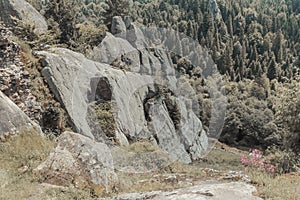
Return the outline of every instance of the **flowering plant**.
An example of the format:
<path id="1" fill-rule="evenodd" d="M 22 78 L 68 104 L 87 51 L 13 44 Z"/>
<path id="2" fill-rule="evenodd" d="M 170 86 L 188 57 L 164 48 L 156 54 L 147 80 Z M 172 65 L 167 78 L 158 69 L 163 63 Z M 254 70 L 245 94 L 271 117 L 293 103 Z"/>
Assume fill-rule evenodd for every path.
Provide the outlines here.
<path id="1" fill-rule="evenodd" d="M 262 152 L 256 149 L 255 149 L 248 155 L 242 155 L 241 160 L 242 164 L 247 168 L 248 167 L 258 169 L 262 171 L 274 174 L 275 173 L 275 169 L 274 165 L 271 164 L 272 157 L 267 158 L 263 156 Z"/>

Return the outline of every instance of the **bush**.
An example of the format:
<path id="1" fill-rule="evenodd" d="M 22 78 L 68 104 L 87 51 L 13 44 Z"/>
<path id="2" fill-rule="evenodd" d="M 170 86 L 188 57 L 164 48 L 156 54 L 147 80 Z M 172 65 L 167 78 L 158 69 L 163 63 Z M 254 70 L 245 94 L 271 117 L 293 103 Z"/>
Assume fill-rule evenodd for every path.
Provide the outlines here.
<path id="1" fill-rule="evenodd" d="M 256 149 L 255 149 L 248 155 L 245 154 L 241 157 L 241 161 L 243 165 L 244 165 L 246 169 L 254 170 L 258 170 L 264 172 L 274 174 L 275 172 L 275 166 L 272 164 L 271 163 L 273 158 L 271 157 L 267 157 L 263 156 L 262 152 Z"/>
<path id="2" fill-rule="evenodd" d="M 282 147 L 283 151 L 280 157 L 284 162 L 283 171 L 290 171 L 290 170 L 300 166 L 300 159 L 299 155 L 300 149 L 300 99 L 300 79 L 296 79 L 291 81 L 291 83 L 278 85 L 279 98 L 278 109 L 276 115 L 277 122 L 282 128 L 281 136 L 283 139 L 282 143 Z"/>

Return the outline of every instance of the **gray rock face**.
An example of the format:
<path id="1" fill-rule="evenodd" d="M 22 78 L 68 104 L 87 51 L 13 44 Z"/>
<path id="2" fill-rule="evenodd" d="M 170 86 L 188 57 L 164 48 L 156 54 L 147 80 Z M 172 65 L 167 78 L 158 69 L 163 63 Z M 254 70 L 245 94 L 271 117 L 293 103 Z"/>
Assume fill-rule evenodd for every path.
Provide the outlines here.
<path id="1" fill-rule="evenodd" d="M 107 35 L 99 46 L 95 48 L 91 54 L 90 53 L 89 58 L 95 61 L 113 65 L 118 68 L 122 69 L 126 69 L 130 68 L 130 71 L 139 72 L 140 70 L 139 53 L 127 40 L 120 38 L 118 38 L 109 33 L 107 33 Z"/>
<path id="2" fill-rule="evenodd" d="M 125 32 L 127 39 L 122 38 L 120 34 L 115 36 L 109 33 L 107 35 L 104 39 L 88 56 L 88 58 L 94 61 L 108 64 L 120 69 L 123 69 L 127 71 L 154 76 L 162 76 L 166 75 L 170 76 L 175 76 L 175 71 L 172 66 L 172 62 L 170 56 L 163 50 L 159 48 L 152 49 L 147 47 L 147 43 L 144 36 L 142 31 L 132 24 L 127 32 Z"/>
<path id="3" fill-rule="evenodd" d="M 0 91 L 0 139 L 1 141 L 5 141 L 8 137 L 17 133 L 21 130 L 24 129 L 31 128 L 35 128 L 39 133 L 41 128 L 32 121 L 30 119 L 25 113 L 6 96 Z"/>
<path id="4" fill-rule="evenodd" d="M 150 120 L 151 118 L 149 125 L 151 131 L 157 138 L 158 142 L 164 144 L 164 149 L 170 154 L 171 158 L 176 159 L 174 160 L 178 159 L 181 161 L 186 163 L 190 163 L 191 159 L 190 155 L 186 153 L 184 142 L 182 143 L 181 137 L 176 130 L 176 126 L 172 120 L 168 112 L 168 109 L 165 103 L 159 104 L 159 103 L 155 105 L 155 101 L 154 105 L 151 105 L 150 110 Z"/>
<path id="5" fill-rule="evenodd" d="M 207 138 L 205 133 L 202 128 L 201 122 L 186 104 L 183 96 L 181 100 L 169 92 L 158 92 L 158 85 L 163 85 L 172 87 L 176 87 L 176 78 L 172 77 L 165 80 L 161 80 L 149 75 L 127 72 L 113 68 L 106 64 L 94 62 L 85 58 L 84 56 L 66 49 L 56 48 L 53 53 L 47 52 L 40 52 L 46 59 L 47 66 L 42 72 L 56 98 L 60 100 L 69 114 L 76 131 L 98 141 L 105 142 L 112 140 L 116 143 L 122 145 L 128 145 L 130 141 L 134 141 L 144 139 L 155 138 L 157 144 L 169 153 L 173 159 L 188 163 L 192 160 L 201 157 L 207 147 Z M 103 130 L 109 124 L 105 123 L 102 127 L 97 118 L 97 113 L 89 109 L 94 102 L 110 102 L 113 115 L 114 130 L 109 135 L 105 134 Z M 169 97 L 178 102 L 178 107 L 172 108 L 173 103 L 167 103 Z M 170 83 L 163 83 L 167 81 Z"/>
<path id="6" fill-rule="evenodd" d="M 47 31 L 47 25 L 46 21 L 42 15 L 32 6 L 27 2 L 24 0 L 0 0 L 0 5 L 1 11 L 0 16 L 2 20 L 6 25 L 12 25 L 13 27 L 14 23 L 10 16 L 16 17 L 22 20 L 27 23 L 32 24 L 35 26 L 35 32 L 39 34 L 44 33 Z"/>
<path id="7" fill-rule="evenodd" d="M 111 30 L 112 34 L 122 34 L 123 37 L 126 37 L 126 34 L 123 33 L 126 33 L 126 26 L 124 22 L 120 16 L 116 16 L 114 17 L 113 17 L 112 21 Z"/>
<path id="8" fill-rule="evenodd" d="M 146 47 L 144 46 L 147 46 L 147 41 L 146 43 L 144 35 L 143 33 L 135 24 L 131 23 L 128 22 L 127 30 L 126 37 L 127 41 L 129 41 L 131 45 L 138 49 L 142 49 Z"/>
<path id="9" fill-rule="evenodd" d="M 219 183 L 212 183 L 208 181 L 207 182 L 203 182 L 191 187 L 184 188 L 166 192 L 160 191 L 149 192 L 141 193 L 136 193 L 126 194 L 111 198 L 100 198 L 97 200 L 141 200 L 145 199 L 154 200 L 197 200 L 263 200 L 260 198 L 255 196 L 254 197 L 252 193 L 256 191 L 255 187 L 254 187 L 243 182 Z"/>
<path id="10" fill-rule="evenodd" d="M 130 41 L 108 34 L 99 46 L 93 52 L 90 56 L 95 62 L 87 59 L 82 55 L 65 49 L 57 48 L 49 52 L 40 52 L 45 58 L 46 67 L 42 72 L 55 96 L 64 106 L 69 114 L 76 131 L 98 141 L 107 142 L 112 140 L 114 144 L 127 145 L 132 141 L 154 138 L 159 146 L 170 154 L 172 159 L 188 163 L 201 157 L 207 149 L 207 137 L 200 121 L 194 113 L 190 91 L 182 93 L 181 87 L 186 88 L 183 81 L 178 81 L 169 55 L 163 49 L 149 49 L 145 48 L 146 43 L 143 39 L 143 34 L 133 27 L 135 35 Z M 95 108 L 110 104 L 104 111 Z M 113 126 L 108 125 L 107 121 L 111 122 Z M 144 48 L 139 49 L 137 43 Z"/>
<path id="11" fill-rule="evenodd" d="M 57 139 L 58 143 L 46 161 L 37 167 L 34 171 L 36 175 L 41 175 L 47 179 L 44 181 L 56 185 L 67 185 L 71 183 L 80 184 L 81 186 L 96 187 L 104 187 L 107 191 L 113 183 L 117 181 L 117 177 L 114 171 L 113 160 L 109 148 L 105 144 L 96 142 L 82 135 L 71 132 L 65 132 Z"/>

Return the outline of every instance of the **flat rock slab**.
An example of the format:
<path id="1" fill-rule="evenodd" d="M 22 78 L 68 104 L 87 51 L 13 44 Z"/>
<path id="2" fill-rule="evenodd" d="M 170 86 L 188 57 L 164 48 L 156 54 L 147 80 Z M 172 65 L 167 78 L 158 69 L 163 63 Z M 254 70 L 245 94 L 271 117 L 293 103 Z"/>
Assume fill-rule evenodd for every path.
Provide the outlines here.
<path id="1" fill-rule="evenodd" d="M 244 182 L 238 182 L 222 183 L 209 181 L 205 181 L 191 187 L 183 188 L 171 191 L 163 192 L 165 191 L 159 191 L 140 193 L 133 193 L 121 195 L 116 197 L 108 198 L 101 198 L 97 200 L 142 200 L 146 199 L 157 200 L 261 200 L 261 198 L 254 196 L 253 193 L 257 191 L 255 187 Z"/>

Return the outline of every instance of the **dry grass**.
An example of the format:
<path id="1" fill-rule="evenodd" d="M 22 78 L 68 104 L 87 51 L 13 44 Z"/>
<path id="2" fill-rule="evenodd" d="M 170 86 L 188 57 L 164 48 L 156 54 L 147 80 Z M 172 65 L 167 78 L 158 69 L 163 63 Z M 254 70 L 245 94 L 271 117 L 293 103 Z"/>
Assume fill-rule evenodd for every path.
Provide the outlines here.
<path id="1" fill-rule="evenodd" d="M 191 186 L 194 182 L 206 179 L 206 175 L 201 168 L 198 168 L 192 165 L 188 165 L 175 162 L 168 166 L 164 169 L 160 171 L 145 173 L 125 173 L 119 172 L 118 175 L 120 181 L 117 187 L 117 192 L 122 194 L 132 192 L 143 192 L 161 190 L 170 190 L 184 187 Z"/>
<path id="2" fill-rule="evenodd" d="M 159 190 L 169 190 L 189 186 L 195 182 L 212 178 L 218 179 L 223 175 L 222 171 L 229 171 L 233 170 L 238 171 L 243 171 L 244 167 L 241 163 L 240 159 L 243 154 L 247 152 L 232 148 L 221 143 L 217 143 L 214 149 L 202 160 L 189 165 L 177 163 L 173 163 L 160 171 L 143 174 L 132 174 L 120 173 L 118 174 L 120 181 L 118 188 L 117 193 L 140 192 Z M 256 187 L 258 191 L 257 195 L 268 200 L 296 200 L 300 199 L 300 172 L 293 174 L 281 175 L 275 176 L 260 172 L 251 172 L 247 173 L 252 181 L 252 184 Z M 134 152 L 145 151 L 149 150 L 150 146 L 146 143 L 137 143 L 129 147 L 129 150 Z M 219 170 L 221 173 L 206 174 L 203 168 L 207 168 Z"/>
<path id="3" fill-rule="evenodd" d="M 80 190 L 71 186 L 69 187 L 59 187 L 47 186 L 43 187 L 37 178 L 33 175 L 32 170 L 46 158 L 53 147 L 53 143 L 32 130 L 23 130 L 21 134 L 13 138 L 8 142 L 4 143 L 0 143 L 0 199 L 10 200 L 19 199 L 26 199 L 33 196 L 37 199 L 96 199 L 89 190 Z M 217 172 L 214 177 L 208 176 L 202 168 L 211 168 L 225 171 L 234 169 L 237 170 L 243 169 L 240 163 L 240 156 L 243 152 L 221 145 L 217 145 L 203 161 L 188 165 L 182 164 L 175 162 L 159 171 L 139 174 L 134 174 L 118 172 L 118 176 L 120 181 L 114 188 L 114 192 L 106 195 L 112 196 L 132 192 L 141 192 L 159 190 L 170 190 L 190 186 L 194 183 L 209 178 L 218 178 L 219 174 Z M 296 200 L 300 199 L 300 172 L 292 174 L 277 176 L 272 176 L 259 172 L 248 172 L 252 182 L 258 189 L 258 195 L 266 199 L 275 200 Z M 149 152 L 157 150 L 148 143 L 142 142 L 141 144 L 137 143 L 128 147 L 128 150 L 134 152 Z"/>
<path id="4" fill-rule="evenodd" d="M 13 200 L 17 199 L 20 200 L 27 199 L 30 197 L 35 200 L 74 199 L 81 199 L 85 200 L 92 199 L 90 191 L 86 190 L 79 190 L 73 187 L 55 187 L 50 185 L 43 187 L 39 179 L 35 177 L 32 171 L 36 167 L 47 158 L 53 146 L 53 142 L 46 138 L 40 135 L 34 129 L 25 129 L 20 131 L 20 135 L 12 138 L 7 142 L 3 143 L 0 143 L 0 200 Z"/>
<path id="5" fill-rule="evenodd" d="M 126 147 L 124 146 L 120 148 L 122 148 L 127 151 L 129 152 L 138 153 L 142 153 L 153 152 L 159 150 L 159 147 L 154 145 L 149 142 L 145 141 L 141 141 L 143 142 L 136 142 Z"/>
<path id="6" fill-rule="evenodd" d="M 267 200 L 299 200 L 300 198 L 300 172 L 292 174 L 279 175 L 277 176 L 272 175 L 261 172 L 255 172 L 251 171 L 253 172 L 249 172 L 249 175 L 252 181 L 252 182 L 256 187 L 258 191 L 258 195 Z"/>
<path id="7" fill-rule="evenodd" d="M 224 144 L 222 144 L 218 142 L 213 149 L 206 157 L 195 163 L 198 167 L 205 168 L 209 168 L 222 171 L 243 171 L 243 166 L 241 163 L 240 159 L 244 152 L 235 148 L 230 147 Z"/>
<path id="8" fill-rule="evenodd" d="M 28 196 L 33 192 L 35 187 L 38 183 L 32 175 L 32 170 L 47 157 L 52 147 L 52 142 L 41 136 L 32 129 L 24 129 L 19 136 L 14 137 L 8 142 L 4 143 L 0 143 L 0 199 L 23 199 Z"/>
<path id="9" fill-rule="evenodd" d="M 196 182 L 203 180 L 214 178 L 218 179 L 222 172 L 213 174 L 209 174 L 202 168 L 208 168 L 215 169 L 223 171 L 236 170 L 240 171 L 243 170 L 243 166 L 241 164 L 240 159 L 242 152 L 236 149 L 229 151 L 229 147 L 222 145 L 218 144 L 205 158 L 200 161 L 196 162 L 192 164 L 183 164 L 178 162 L 174 162 L 159 171 L 155 171 L 147 173 L 135 174 L 126 173 L 122 172 L 121 174 L 119 171 L 118 175 L 120 182 L 117 189 L 117 193 L 140 192 L 160 190 L 170 190 L 190 186 Z M 136 153 L 141 153 L 154 151 L 158 148 L 147 142 L 137 142 L 127 147 L 123 147 L 125 150 Z"/>

